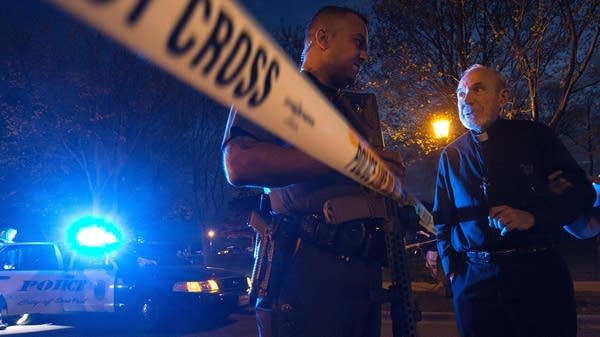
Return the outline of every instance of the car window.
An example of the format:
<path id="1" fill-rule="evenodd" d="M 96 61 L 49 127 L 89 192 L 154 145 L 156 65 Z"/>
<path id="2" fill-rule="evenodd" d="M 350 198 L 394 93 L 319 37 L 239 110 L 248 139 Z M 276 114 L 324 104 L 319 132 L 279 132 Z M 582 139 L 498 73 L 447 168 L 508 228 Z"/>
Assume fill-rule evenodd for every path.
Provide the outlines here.
<path id="1" fill-rule="evenodd" d="M 186 256 L 182 255 L 178 255 L 178 251 L 167 249 L 157 249 L 153 251 L 147 250 L 139 253 L 137 260 L 140 261 L 154 261 L 153 263 L 157 265 L 166 266 L 176 266 L 187 265 L 191 264 L 189 260 Z"/>
<path id="2" fill-rule="evenodd" d="M 110 270 L 114 269 L 114 264 L 110 258 L 104 255 L 100 256 L 88 256 L 73 254 L 71 259 L 70 266 L 71 269 L 79 270 L 88 269 L 101 269 Z"/>
<path id="3" fill-rule="evenodd" d="M 132 265 L 135 263 L 138 267 L 159 266 L 180 266 L 196 264 L 200 264 L 203 260 L 199 256 L 188 249 L 182 248 L 176 245 L 168 244 L 144 244 L 130 247 L 127 254 L 122 255 L 119 259 L 120 264 Z"/>
<path id="4" fill-rule="evenodd" d="M 54 246 L 50 245 L 19 245 L 7 247 L 0 252 L 0 266 L 5 270 L 52 270 L 59 269 L 58 262 Z"/>

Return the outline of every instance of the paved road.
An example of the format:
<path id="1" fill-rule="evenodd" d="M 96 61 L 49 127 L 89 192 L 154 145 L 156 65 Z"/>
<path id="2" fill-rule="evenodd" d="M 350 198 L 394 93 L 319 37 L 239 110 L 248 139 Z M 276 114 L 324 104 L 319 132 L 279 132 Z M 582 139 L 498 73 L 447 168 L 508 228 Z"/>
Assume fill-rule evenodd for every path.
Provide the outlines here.
<path id="1" fill-rule="evenodd" d="M 56 324 L 44 324 L 24 326 L 12 326 L 5 330 L 0 332 L 0 336 L 4 335 L 8 336 L 65 337 L 256 337 L 256 331 L 253 314 L 249 313 L 232 314 L 229 321 L 216 326 L 183 330 L 174 332 L 133 333 L 121 327 L 113 325 L 109 319 L 78 320 L 73 328 L 64 321 L 62 325 Z M 424 321 L 418 323 L 418 333 L 420 337 L 458 337 L 452 313 L 424 313 Z M 577 337 L 600 337 L 600 315 L 579 315 L 579 322 L 580 332 Z M 384 318 L 382 325 L 382 337 L 392 337 L 391 328 L 391 321 Z"/>
<path id="2" fill-rule="evenodd" d="M 202 329 L 194 329 L 190 331 L 184 331 L 169 333 L 141 333 L 133 334 L 122 329 L 110 326 L 110 324 L 102 324 L 103 326 L 91 323 L 79 324 L 76 328 L 66 325 L 61 325 L 47 324 L 24 326 L 12 326 L 4 331 L 0 331 L 0 335 L 38 336 L 67 337 L 186 337 L 256 337 L 256 331 L 254 319 L 252 315 L 239 314 L 233 314 L 229 322 L 219 326 Z M 436 320 L 429 322 L 423 322 L 419 323 L 419 336 L 424 337 L 452 337 L 457 336 L 454 322 L 450 320 Z M 392 337 L 391 328 L 391 321 L 385 319 L 382 323 L 382 337 Z"/>

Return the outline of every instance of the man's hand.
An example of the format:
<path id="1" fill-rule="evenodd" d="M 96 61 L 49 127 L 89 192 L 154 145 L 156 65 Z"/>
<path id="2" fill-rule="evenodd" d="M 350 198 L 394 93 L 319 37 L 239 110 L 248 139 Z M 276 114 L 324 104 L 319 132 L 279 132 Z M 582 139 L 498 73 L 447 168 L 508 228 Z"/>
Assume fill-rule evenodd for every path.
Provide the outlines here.
<path id="1" fill-rule="evenodd" d="M 526 230 L 533 227 L 535 219 L 531 213 L 510 207 L 505 205 L 491 207 L 488 218 L 489 226 L 500 230 L 501 237 L 516 229 L 519 230 Z"/>
<path id="2" fill-rule="evenodd" d="M 548 176 L 549 188 L 550 192 L 555 196 L 558 196 L 565 192 L 567 189 L 573 187 L 572 183 L 564 178 L 560 177 L 564 171 L 558 170 L 552 173 Z"/>
<path id="3" fill-rule="evenodd" d="M 424 236 L 426 238 L 430 238 L 434 236 L 434 234 L 427 232 L 429 231 L 423 230 L 418 230 L 416 233 L 416 234 Z"/>

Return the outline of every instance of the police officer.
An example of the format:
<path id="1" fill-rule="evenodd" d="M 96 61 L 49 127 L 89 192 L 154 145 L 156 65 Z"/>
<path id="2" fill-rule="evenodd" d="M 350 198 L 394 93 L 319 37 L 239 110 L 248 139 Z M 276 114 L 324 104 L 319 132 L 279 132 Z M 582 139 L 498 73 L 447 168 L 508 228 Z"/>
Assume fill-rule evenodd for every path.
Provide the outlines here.
<path id="1" fill-rule="evenodd" d="M 17 230 L 13 228 L 8 228 L 0 232 L 0 243 L 9 243 L 14 242 L 14 239 L 17 233 Z M 0 291 L 0 330 L 4 330 L 8 326 L 7 324 L 3 322 L 2 315 L 2 310 L 1 306 L 4 300 L 2 297 L 2 293 Z"/>
<path id="2" fill-rule="evenodd" d="M 13 243 L 15 238 L 17 234 L 17 230 L 14 228 L 8 228 L 0 232 L 0 243 Z"/>
<path id="3" fill-rule="evenodd" d="M 324 204 L 333 205 L 335 212 L 363 208 L 369 203 L 377 202 L 371 192 L 240 116 L 232 109 L 226 130 L 223 145 L 225 170 L 230 183 L 237 186 L 261 186 L 269 193 L 273 220 L 288 232 L 298 233 L 298 240 L 293 240 L 292 255 L 283 272 L 277 299 L 265 305 L 257 304 L 257 321 L 260 336 L 328 336 L 363 337 L 380 335 L 381 309 L 379 303 L 372 301 L 372 294 L 381 288 L 381 263 L 385 253 L 381 218 L 365 216 L 338 224 L 328 223 L 324 218 Z M 374 95 L 343 92 L 342 90 L 354 82 L 361 67 L 367 60 L 368 33 L 366 18 L 349 8 L 327 6 L 317 12 L 307 27 L 301 72 L 341 111 L 346 118 L 371 144 L 378 148 L 381 156 L 399 176 L 404 176 L 404 167 L 396 154 L 382 150 L 382 140 L 376 102 Z M 337 218 L 346 216 L 338 213 Z"/>

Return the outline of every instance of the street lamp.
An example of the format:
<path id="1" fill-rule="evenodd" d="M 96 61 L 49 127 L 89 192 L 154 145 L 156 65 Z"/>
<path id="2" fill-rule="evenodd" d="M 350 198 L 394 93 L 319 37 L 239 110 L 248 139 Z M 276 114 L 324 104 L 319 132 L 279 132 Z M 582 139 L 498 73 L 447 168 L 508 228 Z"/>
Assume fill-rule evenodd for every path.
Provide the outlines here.
<path id="1" fill-rule="evenodd" d="M 447 142 L 449 134 L 450 121 L 446 119 L 437 119 L 432 122 L 432 124 L 436 140 L 437 139 L 443 139 Z"/>
<path id="2" fill-rule="evenodd" d="M 209 231 L 208 229 L 207 235 L 209 239 L 209 247 L 211 252 L 212 252 L 213 242 L 213 238 L 215 237 L 215 233 L 216 234 L 214 230 L 210 229 Z"/>

